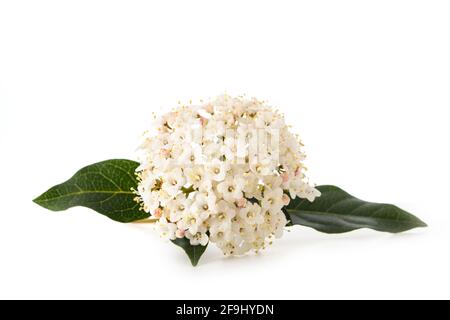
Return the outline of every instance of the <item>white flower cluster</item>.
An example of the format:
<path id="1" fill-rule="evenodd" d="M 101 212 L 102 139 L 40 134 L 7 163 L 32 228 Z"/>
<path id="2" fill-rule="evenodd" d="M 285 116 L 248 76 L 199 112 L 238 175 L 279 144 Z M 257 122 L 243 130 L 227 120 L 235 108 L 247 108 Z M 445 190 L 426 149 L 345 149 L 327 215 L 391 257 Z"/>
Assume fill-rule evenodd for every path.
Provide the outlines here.
<path id="1" fill-rule="evenodd" d="M 287 223 L 286 217 L 282 210 L 295 197 L 305 198 L 312 202 L 320 193 L 306 182 L 304 173 L 302 145 L 298 137 L 289 132 L 283 117 L 264 102 L 253 99 L 223 95 L 213 100 L 196 105 L 180 106 L 155 121 L 156 134 L 146 133 L 140 149 L 139 159 L 141 164 L 137 170 L 140 181 L 137 192 L 143 209 L 157 219 L 156 226 L 162 236 L 172 240 L 185 237 L 190 240 L 191 245 L 205 245 L 209 242 L 215 243 L 226 255 L 239 255 L 251 250 L 263 249 L 275 237 L 280 237 Z"/>

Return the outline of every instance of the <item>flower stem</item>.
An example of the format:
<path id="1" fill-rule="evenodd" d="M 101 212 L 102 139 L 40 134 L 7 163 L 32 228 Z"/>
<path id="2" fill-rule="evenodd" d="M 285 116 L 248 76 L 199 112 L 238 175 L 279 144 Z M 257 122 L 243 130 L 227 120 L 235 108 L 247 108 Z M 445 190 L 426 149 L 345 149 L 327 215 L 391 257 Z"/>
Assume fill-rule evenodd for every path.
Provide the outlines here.
<path id="1" fill-rule="evenodd" d="M 150 218 L 146 218 L 144 219 L 138 220 L 131 222 L 134 223 L 156 223 L 154 222 L 158 221 L 158 219 Z"/>

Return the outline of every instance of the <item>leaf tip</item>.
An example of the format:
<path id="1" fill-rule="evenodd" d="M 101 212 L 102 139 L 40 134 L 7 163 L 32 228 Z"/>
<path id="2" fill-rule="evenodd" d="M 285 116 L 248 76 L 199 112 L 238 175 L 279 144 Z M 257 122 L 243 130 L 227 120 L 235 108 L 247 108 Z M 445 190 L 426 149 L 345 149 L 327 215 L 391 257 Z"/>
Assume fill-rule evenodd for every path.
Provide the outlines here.
<path id="1" fill-rule="evenodd" d="M 428 224 L 423 221 L 419 219 L 418 223 L 418 227 L 422 227 L 423 228 L 428 227 Z"/>
<path id="2" fill-rule="evenodd" d="M 37 197 L 32 200 L 34 203 L 40 206 L 44 206 L 42 204 L 41 197 L 42 199 L 42 195 L 41 195 Z"/>
<path id="3" fill-rule="evenodd" d="M 428 227 L 428 224 L 426 223 L 422 220 L 416 216 L 411 214 L 412 218 L 413 216 L 414 222 L 414 226 L 410 229 L 415 228 L 424 228 Z"/>
<path id="4" fill-rule="evenodd" d="M 200 260 L 195 260 L 191 259 L 191 263 L 193 267 L 196 267 L 198 265 L 198 261 Z"/>

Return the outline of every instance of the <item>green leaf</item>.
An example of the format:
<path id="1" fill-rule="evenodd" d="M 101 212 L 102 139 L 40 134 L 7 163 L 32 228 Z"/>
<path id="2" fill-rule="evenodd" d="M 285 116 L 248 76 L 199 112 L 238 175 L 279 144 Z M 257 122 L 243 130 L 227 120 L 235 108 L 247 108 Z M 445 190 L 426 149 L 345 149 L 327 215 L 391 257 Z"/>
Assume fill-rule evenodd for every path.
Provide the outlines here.
<path id="1" fill-rule="evenodd" d="M 286 226 L 293 226 L 292 220 L 285 206 L 284 208 L 283 206 L 282 211 L 284 214 L 286 218 L 287 222 Z"/>
<path id="2" fill-rule="evenodd" d="M 174 244 L 182 248 L 188 256 L 193 266 L 197 266 L 198 262 L 205 251 L 207 247 L 207 245 L 204 246 L 200 245 L 196 245 L 194 246 L 190 244 L 190 240 L 186 238 L 178 238 L 172 241 Z"/>
<path id="3" fill-rule="evenodd" d="M 368 228 L 380 231 L 395 233 L 406 231 L 418 227 L 427 227 L 425 223 L 413 215 L 391 204 L 372 203 L 363 201 L 354 197 L 336 186 L 324 185 L 316 188 L 322 193 L 320 197 L 315 199 L 312 203 L 307 200 L 297 198 L 291 201 L 287 209 L 289 215 L 293 224 L 307 226 L 326 233 L 343 233 L 362 228 Z"/>
<path id="4" fill-rule="evenodd" d="M 80 170 L 71 178 L 65 182 L 51 188 L 33 201 L 43 207 L 53 211 L 60 211 L 77 206 L 82 206 L 90 208 L 116 221 L 123 222 L 131 222 L 149 217 L 149 214 L 140 210 L 140 206 L 134 199 L 136 196 L 131 189 L 136 189 L 138 182 L 135 174 L 135 170 L 139 164 L 135 161 L 115 159 L 117 160 L 109 160 L 90 165 Z"/>

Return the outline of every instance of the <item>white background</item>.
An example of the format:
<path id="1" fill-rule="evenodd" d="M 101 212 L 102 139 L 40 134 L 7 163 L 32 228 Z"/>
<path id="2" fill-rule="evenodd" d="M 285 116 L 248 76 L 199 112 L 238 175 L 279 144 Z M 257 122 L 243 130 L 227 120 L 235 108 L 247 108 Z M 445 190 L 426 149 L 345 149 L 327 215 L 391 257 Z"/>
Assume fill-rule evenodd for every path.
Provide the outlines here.
<path id="1" fill-rule="evenodd" d="M 0 195 L 0 298 L 333 298 L 450 298 L 449 136 L 450 80 L 450 3 L 446 1 L 134 1 L 0 1 Z M 116 223 L 87 209 L 77 208 L 55 214 L 32 203 L 32 199 L 56 183 L 64 181 L 84 165 L 110 158 L 133 158 L 139 136 L 150 124 L 151 111 L 167 110 L 181 100 L 206 98 L 225 92 L 263 98 L 284 111 L 293 130 L 301 134 L 306 146 L 310 179 L 319 184 L 336 184 L 362 199 L 395 203 L 426 221 L 429 228 L 393 235 L 364 230 L 341 235 L 326 235 L 304 227 L 295 227 L 263 254 L 226 259 L 212 245 L 195 269 L 180 249 L 160 240 L 149 225 L 128 225 Z"/>

